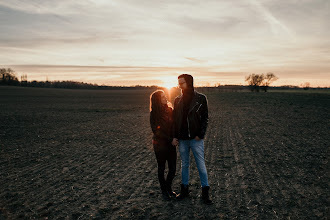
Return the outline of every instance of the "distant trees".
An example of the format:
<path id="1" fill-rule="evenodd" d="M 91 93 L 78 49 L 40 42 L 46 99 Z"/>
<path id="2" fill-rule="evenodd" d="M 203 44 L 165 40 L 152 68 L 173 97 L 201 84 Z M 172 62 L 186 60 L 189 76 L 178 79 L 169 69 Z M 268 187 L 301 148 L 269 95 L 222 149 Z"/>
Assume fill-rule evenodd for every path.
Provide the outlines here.
<path id="1" fill-rule="evenodd" d="M 17 79 L 15 71 L 10 68 L 0 68 L 0 84 L 11 85 L 18 85 L 20 84 L 18 78 Z"/>
<path id="2" fill-rule="evenodd" d="M 79 89 L 110 89 L 108 90 L 117 89 L 153 89 L 155 90 L 159 88 L 158 86 L 144 86 L 140 85 L 130 86 L 110 86 L 102 85 L 100 86 L 96 84 L 80 82 L 68 80 L 69 81 L 48 81 L 48 76 L 46 80 L 47 81 L 36 81 L 38 80 L 28 81 L 28 79 L 27 74 L 22 74 L 20 78 L 21 78 L 20 82 L 18 78 L 16 75 L 15 71 L 10 68 L 0 68 L 0 85 L 8 85 L 28 87 L 54 88 L 58 88 Z"/>
<path id="3" fill-rule="evenodd" d="M 253 91 L 259 92 L 260 88 L 267 92 L 268 88 L 272 82 L 276 81 L 279 78 L 272 73 L 267 73 L 266 75 L 264 74 L 250 74 L 250 75 L 246 77 L 245 81 L 247 81 L 252 92 Z"/>
<path id="4" fill-rule="evenodd" d="M 310 83 L 308 82 L 306 82 L 301 85 L 301 86 L 304 90 L 308 90 L 310 87 Z"/>
<path id="5" fill-rule="evenodd" d="M 140 85 L 132 86 L 108 86 L 102 85 L 100 86 L 96 84 L 87 83 L 74 81 L 68 80 L 70 81 L 48 81 L 48 77 L 46 81 L 35 81 L 37 80 L 29 81 L 27 79 L 27 74 L 22 74 L 20 78 L 21 78 L 20 82 L 18 78 L 16 75 L 15 71 L 10 68 L 0 68 L 0 85 L 7 85 L 18 86 L 29 87 L 52 88 L 57 88 L 80 89 L 110 89 L 108 90 L 117 89 L 153 89 L 155 90 L 159 88 L 156 86 L 144 86 Z"/>
<path id="6" fill-rule="evenodd" d="M 51 88 L 59 88 L 78 89 L 97 89 L 99 86 L 95 84 L 86 83 L 73 81 L 39 81 L 33 80 L 35 81 L 28 82 L 21 86 L 32 87 Z"/>
<path id="7" fill-rule="evenodd" d="M 83 89 L 95 89 L 99 87 L 98 85 L 94 84 L 80 82 L 70 81 L 55 81 L 51 82 L 47 80 L 48 81 L 27 81 L 27 75 L 25 74 L 24 73 L 21 77 L 21 82 L 16 75 L 15 71 L 10 68 L 0 68 L 0 85 L 9 85 L 20 86 L 33 87 L 54 88 L 62 88 Z"/>

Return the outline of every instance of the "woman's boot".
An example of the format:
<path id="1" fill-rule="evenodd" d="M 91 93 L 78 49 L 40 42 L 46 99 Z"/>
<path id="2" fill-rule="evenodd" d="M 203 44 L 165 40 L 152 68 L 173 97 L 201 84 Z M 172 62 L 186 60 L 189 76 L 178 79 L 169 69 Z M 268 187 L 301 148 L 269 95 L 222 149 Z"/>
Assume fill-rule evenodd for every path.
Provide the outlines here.
<path id="1" fill-rule="evenodd" d="M 162 186 L 161 187 L 162 195 L 163 199 L 167 201 L 171 200 L 170 195 L 168 192 L 166 185 Z"/>
<path id="2" fill-rule="evenodd" d="M 204 186 L 206 187 L 202 187 L 202 199 L 205 205 L 206 204 L 212 204 L 212 202 L 209 197 L 209 191 L 210 187 L 208 186 Z"/>
<path id="3" fill-rule="evenodd" d="M 169 194 L 165 189 L 163 192 L 162 190 L 162 196 L 164 200 L 169 201 L 171 200 L 171 198 Z"/>
<path id="4" fill-rule="evenodd" d="M 188 185 L 181 184 L 181 190 L 180 195 L 179 193 L 176 197 L 177 200 L 181 200 L 184 199 L 184 198 L 189 196 L 189 190 Z"/>
<path id="5" fill-rule="evenodd" d="M 166 187 L 167 191 L 171 198 L 176 198 L 177 194 L 172 190 L 172 182 L 171 181 L 167 181 L 166 183 Z"/>

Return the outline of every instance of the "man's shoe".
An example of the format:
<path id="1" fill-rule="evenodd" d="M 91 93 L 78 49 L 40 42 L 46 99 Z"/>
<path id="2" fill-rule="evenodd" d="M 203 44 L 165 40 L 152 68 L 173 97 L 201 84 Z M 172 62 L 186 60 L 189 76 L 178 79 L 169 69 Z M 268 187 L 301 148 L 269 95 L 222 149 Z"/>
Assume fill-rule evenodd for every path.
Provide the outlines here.
<path id="1" fill-rule="evenodd" d="M 208 186 L 204 186 L 206 187 L 202 187 L 202 199 L 205 205 L 206 204 L 212 204 L 212 200 L 211 202 L 209 195 L 209 191 L 210 187 Z"/>
<path id="2" fill-rule="evenodd" d="M 181 200 L 189 196 L 189 190 L 188 185 L 181 184 L 181 190 L 180 195 L 179 193 L 176 197 L 177 200 Z"/>

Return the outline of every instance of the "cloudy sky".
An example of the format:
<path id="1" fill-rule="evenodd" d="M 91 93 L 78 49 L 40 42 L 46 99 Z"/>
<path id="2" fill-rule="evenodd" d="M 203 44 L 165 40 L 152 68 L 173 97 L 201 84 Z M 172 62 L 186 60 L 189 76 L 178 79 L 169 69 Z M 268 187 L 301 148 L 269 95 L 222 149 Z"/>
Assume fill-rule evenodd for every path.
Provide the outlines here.
<path id="1" fill-rule="evenodd" d="M 31 0 L 0 0 L 0 67 L 10 67 L 16 71 L 18 76 L 28 74 L 28 80 L 71 80 L 110 85 L 152 85 L 175 81 L 178 74 L 189 73 L 193 75 L 197 85 L 232 84 L 245 84 L 244 79 L 247 74 L 272 72 L 280 78 L 273 85 L 299 85 L 305 82 L 310 82 L 312 86 L 330 86 L 330 0 L 322 0 L 184 0 L 180 1 L 174 0 L 159 1 L 153 0 Z"/>

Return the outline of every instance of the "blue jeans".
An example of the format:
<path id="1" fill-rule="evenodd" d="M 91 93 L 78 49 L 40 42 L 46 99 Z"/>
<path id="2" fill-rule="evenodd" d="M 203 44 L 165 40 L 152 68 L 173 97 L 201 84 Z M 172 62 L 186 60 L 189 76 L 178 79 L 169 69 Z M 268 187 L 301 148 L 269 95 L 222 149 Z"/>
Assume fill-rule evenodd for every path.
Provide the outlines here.
<path id="1" fill-rule="evenodd" d="M 200 140 L 198 141 L 194 139 L 190 140 L 179 140 L 179 148 L 181 160 L 181 172 L 182 184 L 187 185 L 189 184 L 189 177 L 190 153 L 190 149 L 192 150 L 196 163 L 199 174 L 202 187 L 209 186 L 208 181 L 207 172 L 205 164 L 204 153 L 204 140 Z"/>

